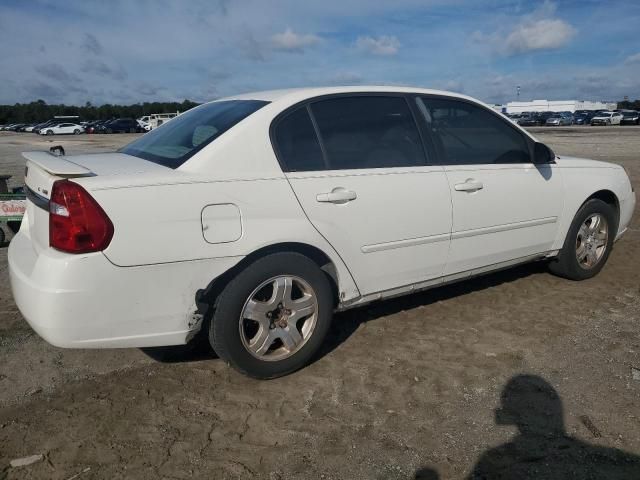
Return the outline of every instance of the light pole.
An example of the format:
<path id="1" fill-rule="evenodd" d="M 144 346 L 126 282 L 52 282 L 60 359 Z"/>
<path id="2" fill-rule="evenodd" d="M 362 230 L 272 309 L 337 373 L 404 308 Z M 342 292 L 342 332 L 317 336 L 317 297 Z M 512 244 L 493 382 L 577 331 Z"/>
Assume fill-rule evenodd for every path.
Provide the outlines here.
<path id="1" fill-rule="evenodd" d="M 517 99 L 519 102 L 520 90 L 521 86 L 520 88 L 519 84 L 516 88 L 517 95 Z"/>

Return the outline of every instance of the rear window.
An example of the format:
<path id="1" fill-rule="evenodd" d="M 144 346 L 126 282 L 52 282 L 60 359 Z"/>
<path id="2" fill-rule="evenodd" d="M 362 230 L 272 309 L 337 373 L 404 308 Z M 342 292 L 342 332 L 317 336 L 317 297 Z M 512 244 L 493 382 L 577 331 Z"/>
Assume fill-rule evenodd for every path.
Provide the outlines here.
<path id="1" fill-rule="evenodd" d="M 171 168 L 177 168 L 203 148 L 242 120 L 258 110 L 269 102 L 254 100 L 231 100 L 210 103 L 192 109 L 146 134 L 119 150 L 119 152 L 138 157 Z"/>

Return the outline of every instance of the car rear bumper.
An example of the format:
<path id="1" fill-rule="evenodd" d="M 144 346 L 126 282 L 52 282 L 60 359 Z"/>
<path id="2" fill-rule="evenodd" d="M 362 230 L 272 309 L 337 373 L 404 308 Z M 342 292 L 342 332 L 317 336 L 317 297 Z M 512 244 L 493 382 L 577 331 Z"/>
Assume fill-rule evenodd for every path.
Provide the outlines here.
<path id="1" fill-rule="evenodd" d="M 23 229 L 11 241 L 8 255 L 11 285 L 16 304 L 31 327 L 46 341 L 56 346 L 68 348 L 99 348 L 144 347 L 185 344 L 200 326 L 194 317 L 196 307 L 196 292 L 237 263 L 238 257 L 133 267 L 119 267 L 114 265 L 101 253 L 70 255 L 50 249 L 40 252 L 35 251 L 27 232 Z"/>

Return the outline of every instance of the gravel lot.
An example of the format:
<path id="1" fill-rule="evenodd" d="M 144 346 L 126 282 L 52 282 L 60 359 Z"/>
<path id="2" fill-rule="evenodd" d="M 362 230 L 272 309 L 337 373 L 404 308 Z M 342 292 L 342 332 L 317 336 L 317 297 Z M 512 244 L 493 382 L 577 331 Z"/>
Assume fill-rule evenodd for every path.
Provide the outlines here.
<path id="1" fill-rule="evenodd" d="M 25 324 L 10 295 L 5 248 L 0 248 L 0 478 L 95 479 L 131 478 L 404 479 L 466 478 L 474 469 L 524 464 L 538 473 L 508 478 L 586 478 L 587 470 L 599 478 L 640 478 L 640 293 L 640 216 L 637 211 L 629 233 L 617 243 L 603 272 L 593 280 L 577 283 L 550 276 L 541 264 L 525 266 L 455 285 L 338 314 L 324 352 L 313 365 L 288 377 L 266 382 L 253 381 L 236 373 L 210 353 L 188 356 L 174 350 L 62 350 L 47 345 Z M 637 192 L 640 186 L 640 127 L 568 127 L 532 129 L 558 153 L 612 161 L 626 166 Z M 19 152 L 62 144 L 69 153 L 113 150 L 136 135 L 78 136 L 50 139 L 34 135 L 0 132 L 0 173 L 14 174 L 19 181 L 25 166 Z M 30 466 L 10 467 L 11 460 L 40 454 Z M 522 433 L 516 436 L 515 418 L 520 418 Z M 505 389 L 505 408 L 497 413 Z"/>

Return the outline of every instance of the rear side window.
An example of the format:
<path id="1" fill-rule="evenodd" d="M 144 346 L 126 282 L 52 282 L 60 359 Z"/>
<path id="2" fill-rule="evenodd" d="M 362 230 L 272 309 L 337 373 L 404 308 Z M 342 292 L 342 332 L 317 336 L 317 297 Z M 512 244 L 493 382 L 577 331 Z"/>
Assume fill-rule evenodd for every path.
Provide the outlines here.
<path id="1" fill-rule="evenodd" d="M 170 122 L 166 122 L 162 127 L 152 130 L 133 142 L 120 149 L 119 152 L 142 158 L 161 165 L 176 169 L 203 148 L 242 120 L 269 103 L 256 100 L 229 100 L 210 103 L 192 109 L 177 117 Z"/>
<path id="2" fill-rule="evenodd" d="M 436 142 L 440 147 L 442 159 L 445 164 L 454 165 L 521 163 L 530 163 L 531 159 L 528 144 L 524 136 L 504 120 L 483 108 L 469 103 L 457 100 L 426 98 L 417 98 L 418 106 L 426 118 Z"/>
<path id="3" fill-rule="evenodd" d="M 279 158 L 288 171 L 316 171 L 325 169 L 322 151 L 306 106 L 302 106 L 277 123 L 275 130 L 275 142 L 277 146 Z"/>
<path id="4" fill-rule="evenodd" d="M 327 159 L 328 168 L 333 170 L 402 167 L 426 165 L 426 160 L 418 130 L 408 105 L 404 97 L 364 96 L 342 97 L 319 101 L 311 104 L 311 110 L 316 121 Z"/>

